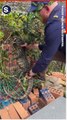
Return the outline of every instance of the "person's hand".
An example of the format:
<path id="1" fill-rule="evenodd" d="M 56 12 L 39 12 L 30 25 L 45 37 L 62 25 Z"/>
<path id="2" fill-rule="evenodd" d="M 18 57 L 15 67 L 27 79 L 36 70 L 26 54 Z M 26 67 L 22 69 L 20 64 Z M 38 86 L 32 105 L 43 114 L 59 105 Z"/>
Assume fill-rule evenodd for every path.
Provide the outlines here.
<path id="1" fill-rule="evenodd" d="M 34 49 L 38 49 L 39 47 L 38 48 L 39 44 L 38 43 L 34 43 L 33 46 Z"/>
<path id="2" fill-rule="evenodd" d="M 28 45 L 26 42 L 25 44 L 21 45 L 21 47 L 24 47 L 30 50 L 34 49 L 38 49 L 38 45 L 40 44 L 36 43 L 30 44 Z"/>
<path id="3" fill-rule="evenodd" d="M 45 78 L 45 71 L 40 73 L 39 73 L 42 78 Z"/>
<path id="4" fill-rule="evenodd" d="M 31 70 L 30 69 L 29 76 L 33 77 L 33 76 L 36 74 L 31 71 L 33 70 Z"/>
<path id="5" fill-rule="evenodd" d="M 38 49 L 38 45 L 40 44 L 37 43 L 34 43 L 30 44 L 26 47 L 31 50 L 34 49 Z"/>
<path id="6" fill-rule="evenodd" d="M 36 74 L 31 71 L 33 70 L 30 70 L 29 73 L 26 74 L 26 78 L 29 79 L 30 79 Z"/>
<path id="7" fill-rule="evenodd" d="M 23 48 L 27 48 L 27 43 L 24 44 L 20 46 Z"/>
<path id="8" fill-rule="evenodd" d="M 26 48 L 30 50 L 31 49 L 33 48 L 33 44 L 29 44 L 29 45 L 26 43 L 20 46 L 23 48 Z"/>

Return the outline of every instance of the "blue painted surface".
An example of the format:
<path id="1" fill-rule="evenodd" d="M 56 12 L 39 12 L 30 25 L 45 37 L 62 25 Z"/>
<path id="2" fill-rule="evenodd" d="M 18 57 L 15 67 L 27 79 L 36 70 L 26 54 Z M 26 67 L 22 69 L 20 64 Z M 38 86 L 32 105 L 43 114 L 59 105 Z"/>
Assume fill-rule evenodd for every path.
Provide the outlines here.
<path id="1" fill-rule="evenodd" d="M 18 101 L 22 104 L 28 103 L 26 102 L 30 101 L 26 98 Z"/>
<path id="2" fill-rule="evenodd" d="M 40 91 L 39 95 L 40 93 L 40 97 L 44 97 L 45 95 L 45 97 L 48 96 L 49 96 L 49 90 L 47 89 L 44 89 L 40 90 Z"/>
<path id="3" fill-rule="evenodd" d="M 4 107 L 9 105 L 10 103 L 11 105 L 11 99 L 7 100 L 3 100 L 2 103 L 2 104 Z"/>

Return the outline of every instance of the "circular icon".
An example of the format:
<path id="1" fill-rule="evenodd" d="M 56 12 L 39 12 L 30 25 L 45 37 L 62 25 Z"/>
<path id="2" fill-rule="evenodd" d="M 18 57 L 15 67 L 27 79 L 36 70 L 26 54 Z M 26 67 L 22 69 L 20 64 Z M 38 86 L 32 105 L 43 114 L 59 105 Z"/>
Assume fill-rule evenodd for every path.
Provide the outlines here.
<path id="1" fill-rule="evenodd" d="M 12 11 L 11 10 L 10 6 L 6 5 L 2 7 L 4 8 L 2 9 L 4 14 L 8 14 Z"/>

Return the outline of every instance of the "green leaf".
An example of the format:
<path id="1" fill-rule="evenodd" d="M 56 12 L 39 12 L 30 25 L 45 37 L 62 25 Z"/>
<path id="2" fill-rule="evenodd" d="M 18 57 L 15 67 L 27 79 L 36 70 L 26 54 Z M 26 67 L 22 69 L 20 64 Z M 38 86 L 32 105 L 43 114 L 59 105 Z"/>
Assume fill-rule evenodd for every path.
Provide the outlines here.
<path id="1" fill-rule="evenodd" d="M 1 30 L 0 33 L 0 41 L 4 38 L 4 34 Z"/>

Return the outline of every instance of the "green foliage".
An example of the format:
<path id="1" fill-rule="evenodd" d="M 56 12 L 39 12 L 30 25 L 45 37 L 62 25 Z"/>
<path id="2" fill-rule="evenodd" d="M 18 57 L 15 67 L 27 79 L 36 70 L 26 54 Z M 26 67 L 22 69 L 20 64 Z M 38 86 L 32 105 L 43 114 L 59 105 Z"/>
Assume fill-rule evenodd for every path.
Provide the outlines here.
<path id="1" fill-rule="evenodd" d="M 1 30 L 0 32 L 0 41 L 2 41 L 4 37 L 4 34 Z"/>
<path id="2" fill-rule="evenodd" d="M 50 73 L 54 71 L 57 72 L 61 72 L 65 74 L 65 64 L 64 64 L 61 62 L 56 61 L 52 61 L 48 67 L 48 71 L 46 72 Z"/>
<path id="3" fill-rule="evenodd" d="M 21 14 L 16 12 L 11 12 L 10 14 L 6 15 L 2 15 L 0 16 L 1 18 L 0 22 L 1 21 L 2 22 L 0 26 L 1 26 L 1 30 L 2 29 L 4 28 L 5 30 L 9 28 L 12 33 L 17 32 L 18 32 L 19 36 L 23 39 L 21 40 L 24 40 L 29 43 L 36 41 L 40 41 L 39 40 L 41 41 L 41 38 L 43 40 L 44 35 L 43 30 L 44 26 L 43 25 L 40 21 L 41 20 L 38 20 L 36 12 L 35 14 L 32 13 L 23 15 L 21 12 Z"/>

